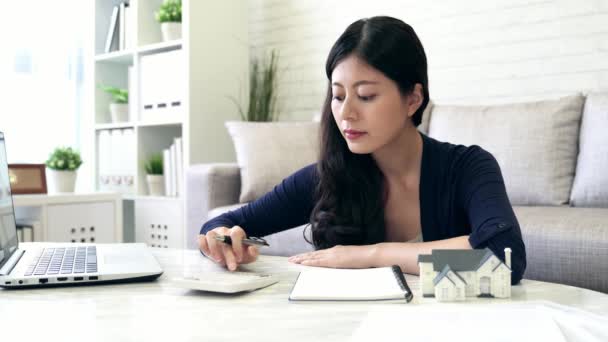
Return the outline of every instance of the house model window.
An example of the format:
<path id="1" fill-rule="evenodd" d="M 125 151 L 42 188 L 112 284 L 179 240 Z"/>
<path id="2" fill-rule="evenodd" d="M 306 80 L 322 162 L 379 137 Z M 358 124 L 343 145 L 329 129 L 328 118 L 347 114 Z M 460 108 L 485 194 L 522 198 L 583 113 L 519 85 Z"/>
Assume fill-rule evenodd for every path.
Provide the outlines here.
<path id="1" fill-rule="evenodd" d="M 486 248 L 482 250 L 433 250 L 431 255 L 419 255 L 420 279 L 421 291 L 424 297 L 434 297 L 439 301 L 461 301 L 468 297 L 510 298 L 511 294 L 511 248 L 505 248 L 505 260 L 504 264 L 490 249 Z"/>

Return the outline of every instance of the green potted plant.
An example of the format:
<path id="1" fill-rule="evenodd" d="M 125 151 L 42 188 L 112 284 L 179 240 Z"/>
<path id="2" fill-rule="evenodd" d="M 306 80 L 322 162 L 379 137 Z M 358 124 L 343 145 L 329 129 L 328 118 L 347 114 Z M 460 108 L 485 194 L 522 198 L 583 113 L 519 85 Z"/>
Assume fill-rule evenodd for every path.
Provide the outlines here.
<path id="1" fill-rule="evenodd" d="M 58 147 L 51 153 L 47 161 L 45 162 L 49 176 L 49 192 L 53 193 L 70 192 L 74 192 L 76 180 L 76 173 L 82 162 L 80 153 L 70 147 Z"/>
<path id="2" fill-rule="evenodd" d="M 266 123 L 274 121 L 278 121 L 279 113 L 277 109 L 277 90 L 278 62 L 279 58 L 276 50 L 272 50 L 269 57 L 262 62 L 254 58 L 250 65 L 248 102 L 245 110 L 234 97 L 230 97 L 237 107 L 242 121 L 226 121 L 225 126 L 233 140 L 238 136 L 246 132 L 256 132 L 262 123 Z"/>
<path id="3" fill-rule="evenodd" d="M 128 90 L 110 86 L 100 86 L 101 89 L 112 96 L 112 101 L 109 107 L 112 122 L 125 122 L 129 120 L 128 99 Z"/>
<path id="4" fill-rule="evenodd" d="M 164 187 L 163 164 L 163 160 L 162 155 L 159 153 L 150 156 L 146 161 L 144 165 L 145 171 L 147 175 L 146 178 L 148 186 L 149 195 L 156 196 L 164 196 Z"/>
<path id="5" fill-rule="evenodd" d="M 278 120 L 277 101 L 277 88 L 278 66 L 279 57 L 277 51 L 273 49 L 267 59 L 262 63 L 256 58 L 252 59 L 249 80 L 249 94 L 247 110 L 245 111 L 239 103 L 232 97 L 230 98 L 236 105 L 243 121 L 258 122 L 266 122 Z"/>
<path id="6" fill-rule="evenodd" d="M 182 0 L 165 0 L 159 8 L 155 15 L 156 20 L 161 24 L 162 41 L 168 41 L 180 39 L 182 30 L 181 26 L 182 16 Z"/>

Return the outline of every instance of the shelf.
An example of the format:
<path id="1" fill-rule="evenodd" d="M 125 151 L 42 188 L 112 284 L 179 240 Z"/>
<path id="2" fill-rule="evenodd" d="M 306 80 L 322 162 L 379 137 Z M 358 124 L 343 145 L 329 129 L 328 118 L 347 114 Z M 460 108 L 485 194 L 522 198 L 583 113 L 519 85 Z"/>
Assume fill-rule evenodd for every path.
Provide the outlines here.
<path id="1" fill-rule="evenodd" d="M 153 201 L 173 201 L 177 202 L 182 201 L 182 198 L 180 197 L 157 196 L 141 195 L 127 194 L 123 194 L 123 200 L 129 200 L 142 201 L 146 200 Z"/>
<path id="2" fill-rule="evenodd" d="M 95 126 L 95 130 L 102 130 L 115 129 L 130 128 L 134 128 L 134 124 L 131 122 L 119 122 L 121 123 L 117 123 L 97 124 Z"/>
<path id="3" fill-rule="evenodd" d="M 95 62 L 102 62 L 119 64 L 132 65 L 133 63 L 133 55 L 134 57 L 133 51 L 129 50 L 123 50 L 117 51 L 102 54 L 95 56 Z"/>
<path id="4" fill-rule="evenodd" d="M 98 131 L 101 130 L 121 129 L 130 128 L 134 128 L 135 126 L 144 127 L 150 127 L 173 126 L 181 126 L 183 123 L 180 121 L 150 121 L 146 122 L 142 122 L 136 123 L 130 122 L 118 123 L 96 124 L 94 129 Z"/>
<path id="5" fill-rule="evenodd" d="M 149 242 L 150 233 L 145 235 L 151 224 L 169 224 L 175 227 L 168 247 L 185 248 L 185 236 L 192 236 L 199 231 L 198 222 L 188 225 L 184 207 L 185 194 L 181 192 L 179 197 L 149 196 L 145 169 L 141 163 L 152 155 L 171 147 L 176 138 L 181 138 L 181 151 L 180 172 L 184 172 L 191 164 L 234 160 L 234 146 L 223 122 L 238 117 L 238 109 L 223 97 L 238 97 L 239 89 L 230 80 L 238 80 L 249 74 L 249 52 L 247 14 L 247 1 L 221 1 L 215 2 L 188 0 L 183 2 L 182 39 L 163 41 L 159 24 L 153 16 L 164 0 L 130 0 L 127 28 L 134 28 L 135 35 L 127 49 L 103 54 L 114 7 L 125 0 L 95 0 L 93 13 L 94 33 L 91 37 L 93 44 L 90 54 L 94 55 L 93 71 L 87 83 L 93 97 L 88 109 L 93 156 L 91 159 L 96 190 L 115 188 L 125 192 L 118 197 L 126 210 L 125 223 L 134 229 L 134 241 Z M 98 85 L 110 85 L 129 90 L 130 112 L 129 122 L 113 122 L 108 112 L 111 97 Z M 101 182 L 101 176 L 126 174 L 135 176 L 130 187 L 113 187 Z M 128 136 L 129 142 L 107 139 L 106 133 L 116 133 L 119 139 Z M 166 100 L 149 92 L 166 95 Z M 154 75 L 154 68 L 161 72 Z M 213 138 L 213 144 L 207 143 Z"/>
<path id="6" fill-rule="evenodd" d="M 175 121 L 171 120 L 173 121 L 153 121 L 139 122 L 137 125 L 140 127 L 149 127 L 168 126 L 179 126 L 183 124 L 181 120 L 179 121 Z"/>
<path id="7" fill-rule="evenodd" d="M 76 203 L 95 202 L 99 201 L 114 200 L 120 198 L 118 193 L 103 191 L 104 192 L 81 193 L 68 193 L 46 194 L 27 194 L 13 195 L 14 206 L 38 206 L 44 204 L 53 204 Z"/>
<path id="8" fill-rule="evenodd" d="M 181 49 L 182 43 L 182 39 L 171 41 L 163 42 L 142 46 L 137 49 L 138 53 L 142 55 L 153 54 L 161 52 L 165 52 L 173 50 Z"/>

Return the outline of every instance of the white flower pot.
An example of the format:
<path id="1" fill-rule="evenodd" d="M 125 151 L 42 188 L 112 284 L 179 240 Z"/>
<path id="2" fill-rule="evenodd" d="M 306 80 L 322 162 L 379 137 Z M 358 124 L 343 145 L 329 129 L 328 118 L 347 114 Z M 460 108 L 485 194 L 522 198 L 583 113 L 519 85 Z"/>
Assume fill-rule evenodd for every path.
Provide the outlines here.
<path id="1" fill-rule="evenodd" d="M 49 182 L 49 193 L 69 193 L 74 192 L 75 188 L 77 172 L 75 171 L 62 171 L 50 169 L 47 169 L 48 176 Z"/>
<path id="2" fill-rule="evenodd" d="M 129 119 L 129 108 L 128 104 L 124 104 L 112 103 L 110 105 L 110 110 L 111 118 L 112 122 L 127 122 Z"/>
<path id="3" fill-rule="evenodd" d="M 165 23 L 161 23 L 161 29 L 162 37 L 163 41 L 169 41 L 181 39 L 182 35 L 182 27 L 181 23 L 177 22 L 163 22 Z"/>
<path id="4" fill-rule="evenodd" d="M 148 186 L 149 194 L 149 195 L 154 196 L 164 196 L 165 193 L 164 188 L 164 176 L 162 175 L 147 175 L 146 177 Z"/>

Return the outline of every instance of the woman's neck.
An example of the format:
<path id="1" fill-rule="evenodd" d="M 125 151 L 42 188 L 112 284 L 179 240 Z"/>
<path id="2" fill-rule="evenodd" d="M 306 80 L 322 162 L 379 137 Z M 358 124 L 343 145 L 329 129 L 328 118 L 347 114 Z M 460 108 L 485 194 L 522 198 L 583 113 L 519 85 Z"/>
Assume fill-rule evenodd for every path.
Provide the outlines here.
<path id="1" fill-rule="evenodd" d="M 398 184 L 408 187 L 418 187 L 420 176 L 420 169 L 422 156 L 423 142 L 419 132 L 413 125 L 404 130 L 402 134 L 378 150 L 372 153 L 373 157 L 384 176 L 387 184 Z"/>

